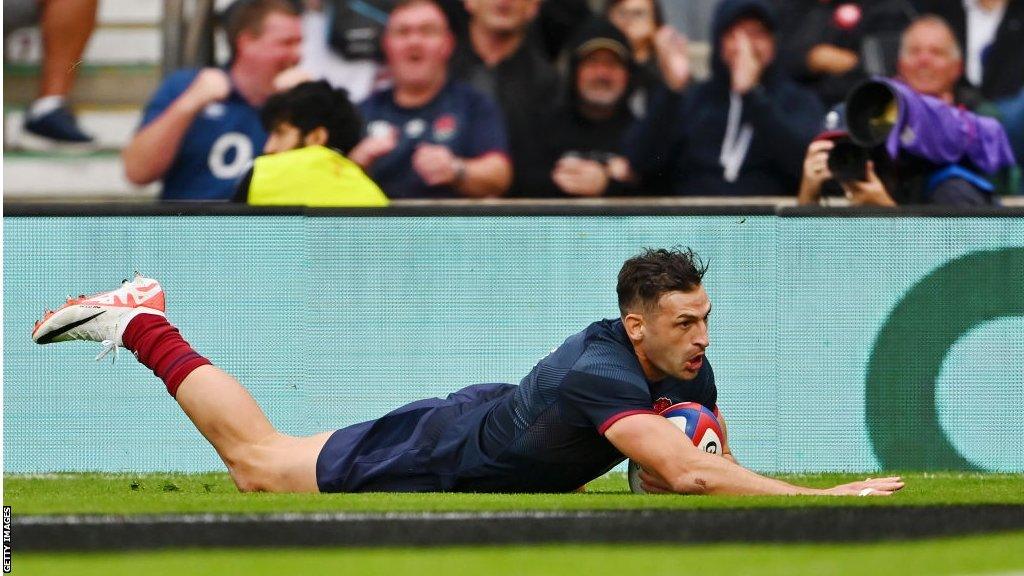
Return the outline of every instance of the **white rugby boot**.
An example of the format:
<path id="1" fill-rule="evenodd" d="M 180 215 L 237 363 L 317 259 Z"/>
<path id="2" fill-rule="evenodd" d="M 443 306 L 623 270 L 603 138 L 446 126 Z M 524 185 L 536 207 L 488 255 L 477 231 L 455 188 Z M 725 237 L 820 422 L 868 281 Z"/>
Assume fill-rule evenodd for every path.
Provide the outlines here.
<path id="1" fill-rule="evenodd" d="M 122 336 L 130 320 L 140 314 L 153 314 L 165 316 L 165 296 L 162 288 L 157 280 L 144 277 L 137 273 L 133 279 L 123 281 L 121 288 L 88 296 L 70 297 L 59 309 L 46 311 L 42 319 L 36 322 L 32 334 L 32 340 L 39 344 L 46 344 L 74 340 L 100 341 L 105 347 L 95 359 L 100 360 L 112 350 L 116 353 L 117 347 L 123 346 Z"/>

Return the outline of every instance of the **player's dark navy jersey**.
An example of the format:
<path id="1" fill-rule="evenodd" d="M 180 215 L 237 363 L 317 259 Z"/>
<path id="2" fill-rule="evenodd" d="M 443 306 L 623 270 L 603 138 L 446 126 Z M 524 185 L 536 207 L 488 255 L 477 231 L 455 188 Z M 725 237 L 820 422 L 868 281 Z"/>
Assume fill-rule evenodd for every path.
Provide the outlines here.
<path id="1" fill-rule="evenodd" d="M 685 381 L 669 377 L 654 383 L 647 381 L 620 320 L 602 320 L 571 337 L 541 361 L 518 385 L 484 384 L 468 387 L 444 399 L 422 400 L 396 410 L 382 418 L 336 431 L 321 453 L 317 467 L 320 491 L 392 490 L 401 491 L 561 492 L 574 490 L 611 469 L 625 458 L 602 434 L 617 420 L 632 414 L 653 413 L 655 403 L 697 402 L 714 411 L 717 397 L 712 368 L 706 358 L 695 380 Z"/>

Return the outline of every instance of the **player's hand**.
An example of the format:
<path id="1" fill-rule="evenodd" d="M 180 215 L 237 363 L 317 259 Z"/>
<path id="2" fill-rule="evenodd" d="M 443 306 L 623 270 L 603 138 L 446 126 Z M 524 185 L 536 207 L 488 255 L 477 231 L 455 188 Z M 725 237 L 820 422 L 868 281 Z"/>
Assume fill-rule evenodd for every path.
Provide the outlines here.
<path id="1" fill-rule="evenodd" d="M 609 178 L 604 165 L 596 161 L 573 157 L 565 157 L 559 160 L 552 172 L 551 176 L 556 185 L 568 195 L 577 196 L 599 196 L 607 189 Z"/>
<path id="2" fill-rule="evenodd" d="M 656 474 L 641 468 L 639 476 L 641 480 L 641 486 L 645 492 L 653 494 L 666 494 L 673 493 L 669 483 Z"/>
<path id="3" fill-rule="evenodd" d="M 737 54 L 731 69 L 731 82 L 732 90 L 740 95 L 744 95 L 759 84 L 761 75 L 766 64 L 759 59 L 749 36 L 742 30 L 734 30 L 737 49 Z"/>
<path id="4" fill-rule="evenodd" d="M 677 92 L 683 90 L 689 82 L 691 70 L 690 66 L 687 37 L 670 25 L 666 24 L 660 27 L 655 34 L 653 42 L 660 71 L 667 86 Z"/>
<path id="5" fill-rule="evenodd" d="M 866 168 L 867 179 L 863 181 L 842 182 L 841 185 L 852 205 L 859 206 L 869 205 L 876 206 L 896 206 L 895 202 L 886 190 L 884 185 L 875 172 L 873 162 L 869 161 Z"/>
<path id="6" fill-rule="evenodd" d="M 869 478 L 863 481 L 854 482 L 833 487 L 824 491 L 824 495 L 849 496 L 887 496 L 891 495 L 904 487 L 904 483 L 899 475 L 894 477 L 876 478 Z"/>
<path id="7" fill-rule="evenodd" d="M 459 166 L 460 160 L 452 153 L 450 149 L 442 145 L 424 143 L 419 145 L 412 156 L 412 165 L 414 169 L 428 186 L 450 185 L 455 183 L 459 176 Z"/>
<path id="8" fill-rule="evenodd" d="M 273 80 L 274 89 L 278 92 L 284 92 L 302 83 L 311 81 L 314 79 L 310 72 L 299 66 L 294 66 L 283 71 L 276 75 Z"/>
<path id="9" fill-rule="evenodd" d="M 231 91 L 231 82 L 227 72 L 218 68 L 203 68 L 189 86 L 184 95 L 197 109 L 201 109 L 212 103 L 227 99 Z"/>
<path id="10" fill-rule="evenodd" d="M 364 170 L 368 170 L 377 160 L 393 151 L 397 145 L 398 141 L 397 130 L 396 129 L 382 130 L 375 134 L 371 134 L 358 143 L 348 154 L 349 159 L 361 166 Z"/>

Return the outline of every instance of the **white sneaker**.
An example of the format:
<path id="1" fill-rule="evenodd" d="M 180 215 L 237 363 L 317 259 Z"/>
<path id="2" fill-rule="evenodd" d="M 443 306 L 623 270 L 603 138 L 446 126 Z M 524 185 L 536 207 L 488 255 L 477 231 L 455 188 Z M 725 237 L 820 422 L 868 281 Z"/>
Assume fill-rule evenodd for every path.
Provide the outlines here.
<path id="1" fill-rule="evenodd" d="M 48 310 L 41 320 L 37 321 L 32 333 L 32 338 L 38 345 L 73 340 L 84 340 L 102 342 L 105 348 L 96 359 L 101 358 L 119 346 L 123 346 L 122 336 L 130 320 L 140 314 L 154 314 L 165 317 L 165 299 L 163 290 L 158 281 L 137 274 L 132 281 L 125 280 L 120 288 L 90 296 L 69 297 L 64 305 L 54 311 Z"/>

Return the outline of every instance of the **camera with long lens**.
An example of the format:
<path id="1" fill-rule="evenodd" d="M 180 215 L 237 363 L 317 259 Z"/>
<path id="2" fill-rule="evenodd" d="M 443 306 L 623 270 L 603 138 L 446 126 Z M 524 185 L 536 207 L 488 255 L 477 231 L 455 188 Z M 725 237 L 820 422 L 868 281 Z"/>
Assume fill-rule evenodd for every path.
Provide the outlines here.
<path id="1" fill-rule="evenodd" d="M 856 165 L 865 165 L 872 149 L 881 146 L 892 161 L 899 161 L 905 156 L 911 156 L 937 168 L 957 163 L 969 169 L 991 174 L 1016 163 L 1005 130 L 995 119 L 979 116 L 963 109 L 952 106 L 934 97 L 919 94 L 900 82 L 883 78 L 875 78 L 861 84 L 852 90 L 845 101 L 845 117 L 850 146 L 843 145 L 840 150 L 830 152 L 829 167 L 838 180 L 859 173 Z"/>
<path id="2" fill-rule="evenodd" d="M 828 154 L 827 165 L 834 179 L 840 182 L 863 181 L 867 179 L 867 163 L 870 159 L 869 149 L 856 144 L 849 136 L 833 137 L 834 146 Z"/>

